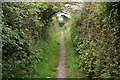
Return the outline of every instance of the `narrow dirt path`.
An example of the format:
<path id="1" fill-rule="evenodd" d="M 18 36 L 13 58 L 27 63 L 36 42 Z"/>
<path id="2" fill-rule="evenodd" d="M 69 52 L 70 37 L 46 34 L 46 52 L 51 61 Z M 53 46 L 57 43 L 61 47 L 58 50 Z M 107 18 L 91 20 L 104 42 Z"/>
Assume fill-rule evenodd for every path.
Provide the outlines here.
<path id="1" fill-rule="evenodd" d="M 60 38 L 60 55 L 58 67 L 58 71 L 57 78 L 66 78 L 67 77 L 66 72 L 66 67 L 65 69 L 66 63 L 66 59 L 65 55 L 66 51 L 64 43 L 64 32 L 62 32 Z"/>

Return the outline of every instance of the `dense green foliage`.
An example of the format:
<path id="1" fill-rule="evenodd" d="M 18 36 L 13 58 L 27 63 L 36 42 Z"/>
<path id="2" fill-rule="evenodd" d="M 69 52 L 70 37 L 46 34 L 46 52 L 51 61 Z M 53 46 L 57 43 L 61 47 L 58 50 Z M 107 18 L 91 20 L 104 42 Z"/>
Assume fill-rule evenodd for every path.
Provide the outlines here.
<path id="1" fill-rule="evenodd" d="M 59 44 L 60 30 L 59 32 L 56 28 L 55 30 L 50 30 L 53 32 L 49 32 L 50 37 L 46 39 L 49 39 L 49 41 L 45 42 L 47 41 L 42 41 L 41 43 L 41 41 L 35 46 L 31 46 L 35 49 L 33 50 L 41 50 L 39 51 L 43 54 L 38 53 L 37 57 L 38 55 L 41 59 L 41 61 L 33 61 L 34 63 L 35 70 L 33 74 L 34 75 L 33 78 L 55 78 L 57 73 L 58 62 L 59 56 Z M 53 28 L 52 26 L 51 28 Z M 42 55 L 44 56 L 41 56 Z"/>
<path id="2" fill-rule="evenodd" d="M 73 15 L 72 19 L 71 17 L 71 22 L 72 30 L 71 28 L 72 36 L 72 40 L 74 44 L 76 52 L 77 56 L 78 54 L 79 63 L 78 61 L 79 69 L 79 77 L 98 78 L 116 78 L 120 77 L 119 65 L 119 58 L 120 46 L 119 48 L 120 42 L 120 19 L 120 11 L 119 6 L 120 8 L 120 4 L 119 2 L 117 3 L 90 3 L 92 4 L 86 3 L 85 2 L 84 7 L 81 13 L 78 14 L 80 15 Z"/>
<path id="3" fill-rule="evenodd" d="M 15 3 L 7 3 L 3 2 L 5 3 L 2 3 L 3 16 L 2 14 L 3 19 L 2 35 L 2 53 L 3 73 L 3 77 L 30 77 L 32 73 L 34 70 L 34 66 L 33 61 L 35 60 L 39 61 L 43 58 L 39 56 L 41 55 L 42 57 L 43 51 L 42 53 L 42 49 L 32 50 L 30 46 L 32 46 L 36 45 L 38 40 L 42 40 L 41 41 L 46 39 L 48 35 L 48 31 L 47 30 L 52 20 L 52 16 L 58 11 L 56 6 L 55 5 L 57 4 L 45 3 L 23 3 L 19 2 Z"/>
<path id="4" fill-rule="evenodd" d="M 77 68 L 78 68 L 78 60 L 77 56 L 75 56 L 74 52 L 75 54 L 75 52 L 73 44 L 71 37 L 70 31 L 71 29 L 70 22 L 68 22 L 68 24 L 67 22 L 63 28 L 65 35 L 65 40 L 66 52 L 67 50 L 66 55 L 66 65 L 67 77 L 70 78 L 77 78 L 77 76 L 78 72 L 79 72 Z"/>
<path id="5" fill-rule="evenodd" d="M 66 55 L 67 64 L 66 65 L 68 77 L 91 78 L 119 78 L 120 76 L 119 64 L 120 58 L 119 60 L 120 46 L 119 48 L 120 42 L 120 2 L 114 3 L 110 2 L 98 3 L 81 3 L 84 5 L 82 11 L 78 10 L 72 11 L 73 9 L 69 10 L 71 15 L 70 20 L 70 22 L 68 17 L 64 15 L 60 16 L 64 19 L 60 22 L 57 17 L 53 17 L 58 11 L 63 10 L 63 6 L 61 8 L 59 3 L 49 3 L 45 2 L 37 3 L 33 2 L 29 3 L 24 2 L 3 2 L 2 5 L 2 36 L 1 34 L 2 42 L 2 74 L 3 78 L 37 78 L 56 77 L 56 71 L 58 66 L 59 46 L 59 39 L 61 31 L 64 31 L 65 35 L 65 42 L 67 54 Z M 74 4 L 74 3 L 60 3 L 63 4 Z M 75 5 L 77 5 L 77 3 L 75 3 Z M 59 27 L 64 27 L 62 28 Z"/>

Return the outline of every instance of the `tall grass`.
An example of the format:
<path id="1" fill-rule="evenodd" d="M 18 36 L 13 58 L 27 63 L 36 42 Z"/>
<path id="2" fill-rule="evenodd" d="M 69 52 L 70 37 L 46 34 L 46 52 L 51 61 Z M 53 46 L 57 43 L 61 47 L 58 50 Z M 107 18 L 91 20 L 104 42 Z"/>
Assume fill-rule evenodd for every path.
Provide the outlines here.
<path id="1" fill-rule="evenodd" d="M 66 58 L 67 62 L 66 60 L 67 65 L 66 66 L 67 70 L 67 74 L 68 78 L 76 78 L 77 76 L 78 71 L 78 67 L 76 63 L 78 60 L 76 59 L 78 59 L 76 55 L 75 57 L 75 54 L 73 53 L 75 53 L 73 45 L 71 38 L 70 30 L 71 28 L 69 24 L 66 24 L 66 25 L 65 29 L 64 27 L 65 39 L 66 53 L 67 51 L 66 56 L 67 60 Z"/>
<path id="2" fill-rule="evenodd" d="M 36 75 L 33 77 L 42 78 L 55 78 L 57 73 L 58 62 L 59 54 L 59 41 L 60 33 L 61 29 L 60 31 L 57 27 L 55 30 L 56 31 L 51 31 L 50 36 L 52 37 L 49 37 L 48 42 L 44 41 L 41 41 L 38 43 L 39 44 L 33 47 L 35 49 L 42 49 L 43 53 L 42 60 L 39 62 L 34 62 L 34 63 L 36 67 L 35 66 L 35 71 L 34 75 Z M 41 55 L 40 56 L 41 58 Z"/>

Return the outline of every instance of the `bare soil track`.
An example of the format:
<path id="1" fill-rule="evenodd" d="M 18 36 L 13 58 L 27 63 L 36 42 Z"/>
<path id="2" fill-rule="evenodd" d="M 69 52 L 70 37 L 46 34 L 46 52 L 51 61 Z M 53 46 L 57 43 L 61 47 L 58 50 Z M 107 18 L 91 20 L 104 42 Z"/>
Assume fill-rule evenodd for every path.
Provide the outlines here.
<path id="1" fill-rule="evenodd" d="M 64 43 L 64 32 L 62 32 L 60 38 L 60 55 L 58 67 L 58 71 L 57 78 L 66 78 L 67 77 L 66 72 L 66 67 L 65 69 L 66 63 L 66 56 L 65 58 L 66 51 Z"/>

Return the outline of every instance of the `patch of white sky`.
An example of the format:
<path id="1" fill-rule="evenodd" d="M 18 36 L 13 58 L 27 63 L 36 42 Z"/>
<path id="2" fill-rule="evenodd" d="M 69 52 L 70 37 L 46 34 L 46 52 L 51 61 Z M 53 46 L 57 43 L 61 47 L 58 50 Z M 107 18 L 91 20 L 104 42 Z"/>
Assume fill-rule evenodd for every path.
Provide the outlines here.
<path id="1" fill-rule="evenodd" d="M 69 18 L 70 18 L 70 14 L 68 13 L 58 13 L 57 16 L 59 17 L 59 21 L 62 21 L 63 19 L 64 18 L 60 15 L 64 15 Z"/>
<path id="2" fill-rule="evenodd" d="M 83 2 L 85 0 L 68 0 L 71 2 Z"/>
<path id="3" fill-rule="evenodd" d="M 65 6 L 71 8 L 73 10 L 82 10 L 83 6 L 83 4 L 79 3 L 81 4 L 72 5 L 74 4 L 65 4 Z M 57 15 L 59 18 L 58 17 L 59 21 L 62 21 L 63 19 L 61 15 L 65 15 L 66 17 L 70 18 L 70 13 L 68 11 L 64 10 L 62 13 L 58 13 Z M 83 0 L 78 0 L 81 1 Z"/>
<path id="4" fill-rule="evenodd" d="M 80 3 L 80 4 L 73 5 L 71 4 L 66 4 L 65 6 L 70 8 L 74 10 L 82 10 L 83 6 L 84 5 Z"/>

